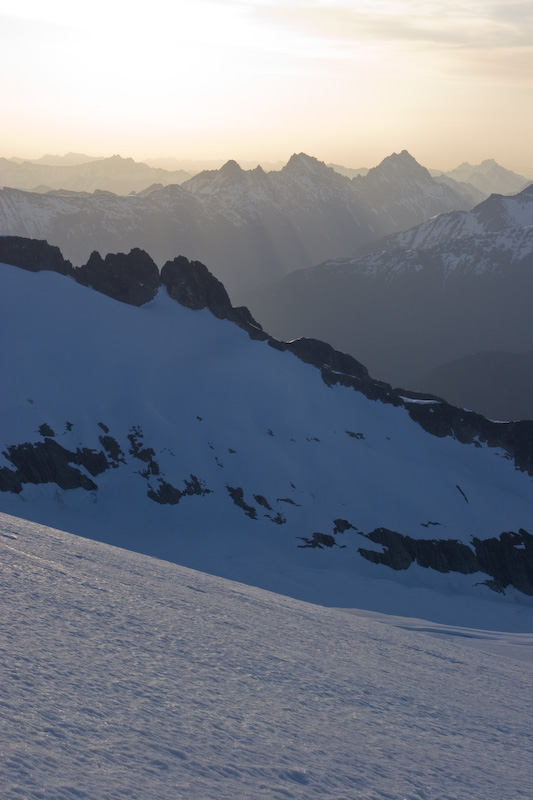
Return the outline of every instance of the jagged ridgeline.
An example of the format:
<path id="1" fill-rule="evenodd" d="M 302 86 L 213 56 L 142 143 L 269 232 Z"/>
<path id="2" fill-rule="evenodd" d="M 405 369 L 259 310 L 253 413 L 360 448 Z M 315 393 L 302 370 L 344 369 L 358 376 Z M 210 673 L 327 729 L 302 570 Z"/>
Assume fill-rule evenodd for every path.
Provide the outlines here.
<path id="1" fill-rule="evenodd" d="M 244 307 L 233 308 L 223 285 L 201 263 L 177 256 L 160 270 L 141 249 L 104 257 L 94 252 L 84 266 L 74 267 L 47 242 L 0 236 L 2 319 L 2 374 L 7 377 L 1 416 L 0 507 L 3 511 L 262 586 L 329 603 L 345 605 L 356 601 L 358 580 L 371 576 L 481 596 L 502 597 L 502 602 L 533 594 L 533 538 L 528 531 L 532 516 L 533 422 L 496 423 L 432 397 L 401 390 L 371 378 L 363 364 L 313 338 L 284 343 L 267 334 Z"/>
<path id="2" fill-rule="evenodd" d="M 178 253 L 186 253 L 209 265 L 231 294 L 270 282 L 300 268 L 309 267 L 328 258 L 346 256 L 382 236 L 416 224 L 436 214 L 460 208 L 471 208 L 478 200 L 464 196 L 460 184 L 441 184 L 406 152 L 390 156 L 364 176 L 351 180 L 304 153 L 293 155 L 283 169 L 266 173 L 261 167 L 247 171 L 231 160 L 218 170 L 205 170 L 179 185 L 149 186 L 137 195 L 120 196 L 100 191 L 89 194 L 75 191 L 35 192 L 21 191 L 11 169 L 0 182 L 0 228 L 4 234 L 44 239 L 59 246 L 65 256 L 78 266 L 86 262 L 93 248 L 103 252 L 129 252 L 134 246 L 146 250 L 160 267 Z"/>

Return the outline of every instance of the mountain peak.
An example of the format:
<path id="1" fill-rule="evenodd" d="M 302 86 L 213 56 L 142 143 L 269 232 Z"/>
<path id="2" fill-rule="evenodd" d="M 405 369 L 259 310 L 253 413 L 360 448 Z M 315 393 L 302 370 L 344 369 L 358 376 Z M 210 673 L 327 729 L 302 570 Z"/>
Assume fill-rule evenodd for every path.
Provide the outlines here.
<path id="1" fill-rule="evenodd" d="M 398 153 L 393 153 L 384 159 L 379 166 L 386 165 L 395 165 L 420 169 L 424 169 L 408 151 L 405 149 Z"/>
<path id="2" fill-rule="evenodd" d="M 298 154 L 293 154 L 282 171 L 285 170 L 293 172 L 314 172 L 333 171 L 322 162 L 317 159 L 302 152 Z"/>
<path id="3" fill-rule="evenodd" d="M 234 176 L 241 175 L 244 171 L 236 161 L 232 159 L 230 159 L 220 168 L 219 173 L 225 176 Z"/>
<path id="4" fill-rule="evenodd" d="M 418 178 L 431 178 L 427 169 L 419 164 L 416 160 L 408 151 L 404 149 L 399 153 L 393 153 L 387 157 L 377 166 L 370 170 L 366 176 L 358 180 L 364 180 L 397 178 L 401 176 L 402 179 L 411 177 Z"/>

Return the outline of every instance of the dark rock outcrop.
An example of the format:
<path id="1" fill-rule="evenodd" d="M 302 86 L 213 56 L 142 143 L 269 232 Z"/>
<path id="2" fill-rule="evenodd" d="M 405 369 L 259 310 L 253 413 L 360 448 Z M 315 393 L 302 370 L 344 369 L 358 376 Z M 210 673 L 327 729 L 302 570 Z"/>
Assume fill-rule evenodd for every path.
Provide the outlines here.
<path id="1" fill-rule="evenodd" d="M 303 337 L 287 343 L 287 349 L 296 355 L 300 360 L 327 370 L 344 374 L 362 380 L 369 380 L 368 370 L 363 365 L 350 355 L 336 350 L 328 344 L 316 339 Z"/>
<path id="2" fill-rule="evenodd" d="M 47 423 L 44 423 L 40 425 L 39 430 L 39 434 L 44 437 L 53 437 L 55 436 L 55 432 L 53 430 Z"/>
<path id="3" fill-rule="evenodd" d="M 509 585 L 528 595 L 533 595 L 533 537 L 522 528 L 517 532 L 505 532 L 500 535 L 499 539 L 493 538 L 485 540 L 473 539 L 473 544 L 482 570 L 493 577 L 496 587 L 504 588 Z"/>
<path id="4" fill-rule="evenodd" d="M 257 512 L 255 507 L 248 505 L 244 500 L 244 490 L 240 487 L 232 487 L 228 485 L 226 488 L 234 503 L 242 509 L 246 515 L 252 519 L 257 519 Z"/>
<path id="5" fill-rule="evenodd" d="M 142 470 L 140 474 L 147 478 L 151 475 L 156 476 L 160 474 L 160 469 L 155 457 L 155 452 L 153 448 L 143 447 L 143 434 L 140 426 L 133 426 L 128 436 L 129 441 L 131 446 L 129 451 L 131 455 L 147 465 L 146 469 Z"/>
<path id="6" fill-rule="evenodd" d="M 298 545 L 299 548 L 317 548 L 322 549 L 326 547 L 330 548 L 336 545 L 336 540 L 332 535 L 315 532 L 311 538 L 299 537 L 306 543 L 303 545 Z"/>
<path id="7" fill-rule="evenodd" d="M 135 247 L 129 254 L 107 254 L 104 260 L 96 251 L 92 253 L 87 263 L 74 271 L 74 276 L 79 283 L 92 288 L 117 300 L 136 306 L 141 306 L 154 298 L 160 285 L 160 278 L 158 268 L 148 254 Z"/>
<path id="8" fill-rule="evenodd" d="M 500 537 L 483 540 L 476 538 L 472 540 L 473 549 L 457 540 L 428 540 L 416 539 L 385 528 L 378 528 L 368 534 L 363 534 L 370 540 L 384 547 L 383 553 L 359 547 L 359 553 L 373 563 L 386 565 L 395 570 L 406 570 L 416 561 L 422 567 L 431 568 L 443 573 L 456 572 L 463 574 L 485 573 L 493 579 L 486 584 L 500 592 L 510 585 L 528 595 L 533 595 L 533 536 L 523 529 L 518 532 L 503 532 Z"/>
<path id="9" fill-rule="evenodd" d="M 201 310 L 207 307 L 218 319 L 227 319 L 246 329 L 253 338 L 268 338 L 246 307 L 233 307 L 224 285 L 210 273 L 205 265 L 197 261 L 190 261 L 183 256 L 178 256 L 174 260 L 166 262 L 161 271 L 161 281 L 170 296 L 182 305 L 193 310 Z"/>
<path id="10" fill-rule="evenodd" d="M 147 492 L 149 498 L 160 504 L 177 505 L 183 497 L 196 495 L 201 496 L 211 493 L 197 477 L 191 474 L 190 480 L 184 480 L 185 489 L 181 490 L 176 488 L 172 484 L 160 479 L 157 491 L 151 488 Z"/>
<path id="11" fill-rule="evenodd" d="M 341 534 L 351 529 L 357 531 L 358 529 L 347 520 L 340 518 L 334 520 L 334 533 Z"/>
<path id="12" fill-rule="evenodd" d="M 11 445 L 3 454 L 13 465 L 16 469 L 2 468 L 0 472 L 0 491 L 20 492 L 24 483 L 54 483 L 63 489 L 82 488 L 86 490 L 94 490 L 98 488 L 94 482 L 73 465 L 82 466 L 94 477 L 108 468 L 109 464 L 104 453 L 84 448 L 72 452 L 64 448 L 51 438 L 47 438 L 42 442 Z"/>
<path id="13" fill-rule="evenodd" d="M 44 270 L 53 271 L 65 275 L 72 274 L 72 263 L 64 259 L 59 248 L 51 245 L 45 240 L 30 239 L 17 236 L 0 236 L 0 262 L 16 266 L 28 271 L 35 272 Z"/>
<path id="14" fill-rule="evenodd" d="M 113 466 L 117 467 L 119 462 L 126 463 L 125 460 L 124 455 L 116 439 L 109 435 L 99 436 L 99 440 L 109 459 L 113 462 Z"/>
<path id="15" fill-rule="evenodd" d="M 405 403 L 409 416 L 429 433 L 440 437 L 451 436 L 464 444 L 485 443 L 492 447 L 498 447 L 505 451 L 514 461 L 517 468 L 533 475 L 533 420 L 526 420 L 511 422 L 497 422 L 489 420 L 476 413 L 455 407 L 443 401 L 429 404 Z"/>
<path id="16" fill-rule="evenodd" d="M 221 319 L 225 319 L 232 310 L 230 299 L 222 283 L 211 274 L 205 265 L 196 261 L 190 261 L 183 256 L 179 256 L 172 261 L 167 261 L 161 271 L 161 282 L 165 287 L 169 295 L 179 303 L 193 310 L 200 310 L 207 307 L 216 316 Z"/>

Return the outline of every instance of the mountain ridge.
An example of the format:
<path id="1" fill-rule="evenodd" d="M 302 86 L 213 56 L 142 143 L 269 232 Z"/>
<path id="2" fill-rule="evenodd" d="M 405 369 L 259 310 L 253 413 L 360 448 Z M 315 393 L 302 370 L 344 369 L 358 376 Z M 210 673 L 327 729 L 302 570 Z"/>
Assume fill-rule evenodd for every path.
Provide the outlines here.
<path id="1" fill-rule="evenodd" d="M 262 558 L 271 582 L 280 564 L 292 565 L 294 592 L 309 563 L 327 569 L 338 588 L 329 584 L 323 600 L 348 602 L 351 584 L 358 572 L 444 588 L 452 578 L 467 594 L 533 592 L 533 573 L 527 577 L 532 538 L 523 527 L 531 512 L 529 472 L 533 472 L 533 423 L 494 423 L 433 398 L 398 392 L 370 377 L 362 365 L 319 341 L 278 342 L 247 318 L 235 326 L 225 291 L 205 268 L 177 258 L 166 283 L 177 288 L 178 304 L 162 286 L 151 300 L 138 306 L 115 300 L 48 269 L 33 273 L 17 267 L 2 267 L 3 324 L 10 335 L 10 348 L 3 353 L 4 374 L 11 376 L 3 401 L 1 493 L 2 509 L 85 535 L 94 525 L 104 540 L 232 577 L 243 572 L 253 581 Z M 113 257 L 97 261 L 102 271 L 113 270 Z M 427 531 L 437 525 L 440 535 L 432 539 Z M 27 322 L 19 314 L 23 303 Z"/>
<path id="2" fill-rule="evenodd" d="M 298 268 L 307 267 L 329 258 L 353 255 L 363 246 L 388 233 L 408 228 L 432 214 L 470 206 L 462 194 L 435 181 L 411 156 L 392 156 L 379 167 L 379 182 L 371 174 L 351 180 L 309 155 L 294 154 L 282 170 L 265 173 L 264 169 L 244 170 L 235 162 L 228 162 L 219 170 L 207 170 L 182 183 L 157 188 L 153 183 L 137 195 L 119 196 L 101 193 L 92 195 L 36 194 L 14 189 L 0 189 L 0 231 L 5 234 L 44 239 L 58 246 L 75 265 L 85 262 L 94 248 L 107 252 L 128 251 L 135 247 L 148 251 L 159 266 L 179 252 L 194 260 L 206 263 L 232 294 L 278 278 Z"/>

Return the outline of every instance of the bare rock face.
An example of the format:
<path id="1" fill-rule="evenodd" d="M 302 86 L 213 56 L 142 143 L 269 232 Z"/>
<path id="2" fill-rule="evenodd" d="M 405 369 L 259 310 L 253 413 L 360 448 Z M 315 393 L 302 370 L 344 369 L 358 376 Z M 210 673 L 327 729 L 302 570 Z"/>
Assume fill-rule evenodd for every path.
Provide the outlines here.
<path id="1" fill-rule="evenodd" d="M 429 433 L 439 437 L 452 436 L 464 444 L 487 442 L 490 446 L 503 448 L 513 459 L 517 468 L 533 476 L 533 420 L 526 420 L 503 423 L 489 420 L 479 414 L 455 407 L 443 401 L 437 403 L 429 404 L 406 403 L 410 417 Z M 415 393 L 401 392 L 410 396 L 416 396 Z"/>
<path id="2" fill-rule="evenodd" d="M 207 307 L 214 315 L 221 319 L 225 319 L 232 310 L 230 299 L 222 283 L 212 275 L 204 265 L 197 261 L 190 261 L 183 256 L 179 256 L 173 260 L 166 262 L 161 271 L 161 282 L 166 288 L 169 296 L 181 304 L 193 310 L 200 310 Z"/>
<path id="3" fill-rule="evenodd" d="M 179 256 L 171 261 L 166 262 L 161 271 L 161 282 L 165 287 L 169 296 L 184 306 L 196 310 L 207 308 L 219 319 L 227 319 L 234 322 L 246 330 L 252 338 L 267 339 L 268 337 L 246 307 L 233 307 L 224 285 L 219 280 L 213 276 L 205 265 L 197 261 L 190 261 L 183 256 Z"/>
<path id="4" fill-rule="evenodd" d="M 450 540 L 420 540 L 383 528 L 378 528 L 368 534 L 363 534 L 370 540 L 383 546 L 383 553 L 359 548 L 360 554 L 371 562 L 386 565 L 395 570 L 406 570 L 416 561 L 422 567 L 431 568 L 443 573 L 454 572 L 465 574 L 483 572 L 492 578 L 486 583 L 494 590 L 502 591 L 510 585 L 527 595 L 533 595 L 533 536 L 523 529 L 517 532 L 504 532 L 497 538 L 483 540 L 473 537 L 472 548 L 458 541 Z"/>
<path id="5" fill-rule="evenodd" d="M 37 272 L 43 270 L 53 271 L 65 275 L 72 274 L 72 263 L 64 258 L 59 248 L 51 245 L 45 240 L 29 239 L 17 236 L 0 236 L 0 262 L 19 267 L 28 271 Z"/>
<path id="6" fill-rule="evenodd" d="M 96 490 L 98 486 L 75 466 L 83 466 L 93 477 L 108 469 L 109 464 L 104 453 L 81 447 L 75 453 L 65 449 L 51 438 L 45 438 L 43 442 L 32 443 L 28 442 L 8 447 L 4 455 L 14 465 L 14 470 L 5 467 L 0 470 L 0 491 L 20 492 L 25 484 L 55 483 L 62 489 L 82 488 L 86 490 Z"/>
<path id="7" fill-rule="evenodd" d="M 288 348 L 304 362 L 312 364 L 321 368 L 327 368 L 336 372 L 362 380 L 367 380 L 369 377 L 368 370 L 363 365 L 350 355 L 336 350 L 330 345 L 316 339 L 303 337 L 288 343 Z"/>
<path id="8" fill-rule="evenodd" d="M 129 254 L 107 254 L 104 260 L 96 251 L 92 253 L 87 263 L 75 271 L 75 277 L 78 282 L 120 301 L 137 306 L 141 306 L 154 298 L 160 285 L 160 278 L 158 268 L 148 254 L 138 248 L 134 248 Z"/>

